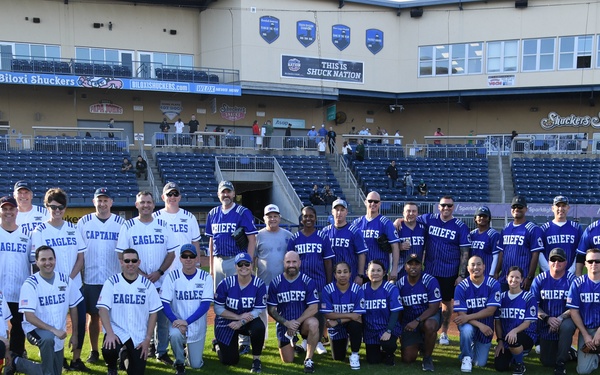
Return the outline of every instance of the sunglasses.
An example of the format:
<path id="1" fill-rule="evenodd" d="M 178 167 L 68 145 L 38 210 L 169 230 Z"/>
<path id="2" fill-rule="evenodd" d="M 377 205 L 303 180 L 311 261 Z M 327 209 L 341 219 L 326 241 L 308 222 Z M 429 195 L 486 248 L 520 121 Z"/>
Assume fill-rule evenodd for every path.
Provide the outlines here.
<path id="1" fill-rule="evenodd" d="M 186 254 L 179 256 L 183 259 L 195 259 L 196 257 L 196 255 L 190 254 Z"/>
<path id="2" fill-rule="evenodd" d="M 132 263 L 134 264 L 138 262 L 140 260 L 138 259 L 123 259 L 123 262 L 127 264 Z"/>
<path id="3" fill-rule="evenodd" d="M 180 193 L 176 191 L 174 191 L 167 193 L 166 196 L 169 197 L 179 197 L 180 195 Z"/>
<path id="4" fill-rule="evenodd" d="M 567 260 L 560 258 L 556 258 L 554 257 L 550 259 L 550 262 L 564 262 Z"/>
<path id="5" fill-rule="evenodd" d="M 237 267 L 241 268 L 244 267 L 250 267 L 251 264 L 248 262 L 239 262 L 238 264 L 237 262 Z"/>
<path id="6" fill-rule="evenodd" d="M 373 204 L 379 204 L 380 202 L 380 200 L 367 200 L 368 203 Z"/>
<path id="7" fill-rule="evenodd" d="M 526 206 L 520 205 L 515 205 L 511 206 L 511 209 L 522 209 Z"/>
<path id="8" fill-rule="evenodd" d="M 586 260 L 586 263 L 591 264 L 600 264 L 600 259 L 593 259 L 589 260 Z"/>
<path id="9" fill-rule="evenodd" d="M 443 208 L 451 208 L 455 205 L 454 204 L 440 203 L 440 206 Z"/>
<path id="10" fill-rule="evenodd" d="M 46 206 L 51 210 L 54 211 L 59 210 L 61 211 L 65 209 L 67 207 L 64 205 L 50 205 Z"/>

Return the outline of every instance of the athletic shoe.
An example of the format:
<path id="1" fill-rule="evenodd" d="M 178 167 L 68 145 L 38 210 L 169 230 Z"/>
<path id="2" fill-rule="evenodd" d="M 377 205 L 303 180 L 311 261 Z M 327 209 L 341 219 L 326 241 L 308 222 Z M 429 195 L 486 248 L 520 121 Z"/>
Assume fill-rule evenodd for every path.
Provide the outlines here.
<path id="1" fill-rule="evenodd" d="M 540 345 L 536 345 L 535 348 L 536 355 L 537 354 L 539 355 L 541 351 L 541 349 Z"/>
<path id="2" fill-rule="evenodd" d="M 314 367 L 314 363 L 311 358 L 304 360 L 304 373 L 314 373 L 315 371 Z"/>
<path id="3" fill-rule="evenodd" d="M 114 369 L 108 369 L 107 374 L 108 375 L 118 375 L 118 370 Z"/>
<path id="4" fill-rule="evenodd" d="M 305 338 L 301 343 L 301 345 L 300 345 L 303 351 L 306 352 L 307 348 L 307 342 Z"/>
<path id="5" fill-rule="evenodd" d="M 68 360 L 65 358 L 63 358 L 63 369 L 67 371 L 70 371 L 71 369 L 68 363 Z"/>
<path id="6" fill-rule="evenodd" d="M 12 359 L 11 364 L 6 364 L 4 367 L 3 375 L 14 375 L 16 372 L 16 366 L 14 363 L 14 361 L 15 357 L 12 357 Z"/>
<path id="7" fill-rule="evenodd" d="M 465 372 L 468 373 L 472 372 L 472 360 L 470 356 L 465 356 L 464 358 L 463 356 L 461 367 L 461 372 Z"/>
<path id="8" fill-rule="evenodd" d="M 449 345 L 450 343 L 449 339 L 446 333 L 442 332 L 440 335 L 439 340 L 439 344 L 442 345 Z"/>
<path id="9" fill-rule="evenodd" d="M 87 363 L 94 364 L 98 362 L 99 360 L 99 352 L 97 351 L 92 350 L 86 361 Z"/>
<path id="10" fill-rule="evenodd" d="M 260 359 L 254 359 L 252 363 L 251 373 L 260 373 L 262 372 L 262 368 Z"/>
<path id="11" fill-rule="evenodd" d="M 395 362 L 394 355 L 392 354 L 384 357 L 384 364 L 391 367 L 395 366 Z"/>
<path id="12" fill-rule="evenodd" d="M 88 372 L 90 371 L 81 360 L 79 357 L 78 359 L 74 360 L 71 361 L 70 366 L 71 370 L 82 372 Z"/>
<path id="13" fill-rule="evenodd" d="M 526 369 L 524 363 L 517 363 L 513 371 L 513 375 L 523 375 L 526 371 Z"/>
<path id="14" fill-rule="evenodd" d="M 566 371 L 565 364 L 560 362 L 558 363 L 557 363 L 554 369 L 554 375 L 566 375 Z"/>
<path id="15" fill-rule="evenodd" d="M 124 371 L 126 371 L 125 361 L 128 360 L 128 355 L 126 349 L 125 351 L 125 346 L 123 346 L 120 351 L 119 354 L 118 369 Z"/>
<path id="16" fill-rule="evenodd" d="M 422 370 L 425 371 L 429 371 L 433 372 L 434 371 L 434 367 L 433 362 L 431 357 L 425 357 L 427 358 L 423 358 L 422 365 Z"/>
<path id="17" fill-rule="evenodd" d="M 327 353 L 327 351 L 321 342 L 318 342 L 316 348 L 317 355 L 318 354 L 323 354 Z"/>
<path id="18" fill-rule="evenodd" d="M 173 366 L 174 362 L 173 361 L 168 354 L 169 353 L 164 353 L 164 354 L 158 357 L 157 360 L 158 360 L 164 364 L 169 366 Z"/>
<path id="19" fill-rule="evenodd" d="M 360 368 L 360 362 L 359 355 L 356 353 L 353 354 L 352 353 L 349 359 L 350 366 L 352 370 L 359 370 Z"/>
<path id="20" fill-rule="evenodd" d="M 239 355 L 244 355 L 250 353 L 251 350 L 250 345 L 241 345 L 239 349 Z"/>
<path id="21" fill-rule="evenodd" d="M 213 339 L 212 342 L 212 351 L 215 352 L 217 351 L 218 342 L 217 339 Z"/>
<path id="22" fill-rule="evenodd" d="M 148 352 L 148 358 L 152 358 L 156 357 L 156 347 L 154 343 L 151 343 Z"/>
<path id="23" fill-rule="evenodd" d="M 321 342 L 324 346 L 328 346 L 330 345 L 330 341 L 328 337 L 322 336 L 321 341 Z"/>
<path id="24" fill-rule="evenodd" d="M 185 367 L 183 364 L 177 364 L 175 365 L 176 371 L 175 375 L 184 375 L 186 374 Z"/>

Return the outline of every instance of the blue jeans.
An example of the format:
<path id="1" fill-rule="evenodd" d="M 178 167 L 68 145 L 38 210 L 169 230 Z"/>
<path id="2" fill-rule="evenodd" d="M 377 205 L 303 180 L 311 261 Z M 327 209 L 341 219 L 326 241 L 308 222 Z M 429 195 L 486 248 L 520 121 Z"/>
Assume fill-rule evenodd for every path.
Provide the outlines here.
<path id="1" fill-rule="evenodd" d="M 461 353 L 459 357 L 461 361 L 463 357 L 467 356 L 471 357 L 475 366 L 484 367 L 487 363 L 489 353 L 491 345 L 491 341 L 488 343 L 481 343 L 474 340 L 475 333 L 479 330 L 472 325 L 468 323 L 459 326 L 460 336 L 460 349 Z"/>
<path id="2" fill-rule="evenodd" d="M 392 178 L 388 178 L 388 189 L 391 189 L 396 187 L 396 180 Z"/>
<path id="3" fill-rule="evenodd" d="M 414 190 L 414 186 L 412 185 L 406 185 L 406 195 L 409 196 L 413 196 Z"/>

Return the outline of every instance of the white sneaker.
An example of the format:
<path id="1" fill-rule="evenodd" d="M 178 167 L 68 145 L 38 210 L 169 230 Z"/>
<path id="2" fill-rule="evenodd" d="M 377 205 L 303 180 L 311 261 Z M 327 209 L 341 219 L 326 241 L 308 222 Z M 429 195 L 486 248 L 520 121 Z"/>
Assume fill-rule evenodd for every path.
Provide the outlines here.
<path id="1" fill-rule="evenodd" d="M 321 342 L 319 341 L 316 347 L 316 350 L 317 354 L 323 354 L 327 353 L 327 351 Z"/>
<path id="2" fill-rule="evenodd" d="M 360 362 L 359 355 L 356 353 L 353 354 L 352 353 L 349 359 L 350 366 L 352 370 L 359 370 L 360 368 Z"/>
<path id="3" fill-rule="evenodd" d="M 446 333 L 442 332 L 440 335 L 439 340 L 439 344 L 442 345 L 446 345 L 446 346 L 450 344 L 449 338 L 448 337 Z"/>
<path id="4" fill-rule="evenodd" d="M 470 356 L 465 356 L 464 358 L 463 356 L 461 367 L 461 372 L 465 372 L 468 373 L 472 372 L 472 360 Z"/>
<path id="5" fill-rule="evenodd" d="M 535 351 L 537 355 L 538 354 L 539 355 L 541 351 L 540 345 L 536 345 L 535 347 Z"/>

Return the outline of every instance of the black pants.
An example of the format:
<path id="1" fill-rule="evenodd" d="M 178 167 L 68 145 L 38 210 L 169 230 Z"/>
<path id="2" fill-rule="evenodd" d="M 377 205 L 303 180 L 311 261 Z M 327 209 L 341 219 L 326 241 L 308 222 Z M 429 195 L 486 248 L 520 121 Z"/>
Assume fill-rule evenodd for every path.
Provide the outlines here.
<path id="1" fill-rule="evenodd" d="M 363 333 L 363 327 L 362 323 L 355 321 L 351 321 L 344 324 L 345 329 L 349 336 L 351 349 L 351 352 L 358 352 L 361 346 Z M 341 339 L 339 340 L 331 340 L 332 356 L 333 359 L 339 361 L 345 361 L 347 349 L 347 343 L 348 339 Z"/>
<path id="2" fill-rule="evenodd" d="M 107 363 L 108 369 L 117 369 L 117 363 L 122 346 L 125 346 L 125 350 L 127 354 L 128 363 L 127 368 L 127 375 L 135 375 L 144 374 L 146 366 L 146 360 L 141 358 L 141 350 L 135 348 L 131 339 L 130 339 L 121 345 L 117 344 L 115 349 L 106 349 L 103 344 L 102 349 L 102 354 L 105 361 Z M 106 340 L 106 334 L 104 338 Z"/>
<path id="3" fill-rule="evenodd" d="M 8 302 L 9 309 L 12 315 L 11 324 L 10 337 L 9 346 L 11 351 L 15 353 L 19 356 L 23 356 L 25 348 L 25 334 L 22 327 L 23 314 L 18 312 L 19 303 L 15 302 Z"/>
<path id="4" fill-rule="evenodd" d="M 494 359 L 494 364 L 496 371 L 505 371 L 509 370 L 513 357 L 509 349 L 505 348 L 504 352 Z M 531 350 L 534 344 L 533 340 L 524 332 L 519 332 L 517 335 L 517 343 L 510 346 L 515 347 L 523 346 L 523 350 L 526 351 Z"/>
<path id="5" fill-rule="evenodd" d="M 219 347 L 217 354 L 221 363 L 225 365 L 236 365 L 239 361 L 239 355 L 238 338 L 239 334 L 250 336 L 251 347 L 253 356 L 261 356 L 264 343 L 265 329 L 264 324 L 260 318 L 256 318 L 243 326 L 238 330 L 234 331 L 233 337 L 228 345 L 219 341 L 218 343 Z"/>
<path id="6" fill-rule="evenodd" d="M 390 339 L 386 341 L 380 341 L 380 344 L 366 344 L 366 358 L 368 363 L 373 364 L 381 363 L 384 358 L 393 356 L 397 348 L 397 336 L 391 335 Z"/>

